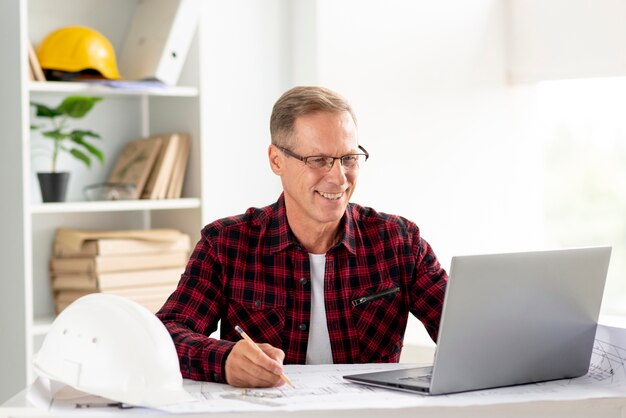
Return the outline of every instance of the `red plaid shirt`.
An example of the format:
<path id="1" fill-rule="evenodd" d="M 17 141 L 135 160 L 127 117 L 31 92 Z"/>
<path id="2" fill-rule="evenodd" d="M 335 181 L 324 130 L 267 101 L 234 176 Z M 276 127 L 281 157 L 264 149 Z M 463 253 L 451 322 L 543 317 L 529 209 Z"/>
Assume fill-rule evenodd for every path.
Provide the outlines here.
<path id="1" fill-rule="evenodd" d="M 175 291 L 157 314 L 172 335 L 178 354 L 183 377 L 197 380 L 224 382 L 225 359 L 240 336 L 233 327 L 240 325 L 255 342 L 270 344 L 285 351 L 285 364 L 305 364 L 311 306 L 311 283 L 308 252 L 298 242 L 288 226 L 283 195 L 275 204 L 262 208 L 251 208 L 245 214 L 216 221 L 206 226 Z M 324 289 L 325 304 L 333 363 L 398 362 L 400 355 L 409 311 L 423 322 L 431 337 L 436 340 L 447 277 L 428 243 L 420 237 L 419 229 L 415 224 L 401 217 L 384 214 L 355 204 L 349 204 L 342 223 L 341 240 L 327 252 Z M 208 338 L 220 322 L 221 339 Z"/>

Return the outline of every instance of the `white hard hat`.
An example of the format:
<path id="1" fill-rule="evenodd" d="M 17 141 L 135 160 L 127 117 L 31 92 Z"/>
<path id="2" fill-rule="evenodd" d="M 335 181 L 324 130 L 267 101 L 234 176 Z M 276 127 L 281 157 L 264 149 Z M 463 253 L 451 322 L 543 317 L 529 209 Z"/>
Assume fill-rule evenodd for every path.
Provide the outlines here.
<path id="1" fill-rule="evenodd" d="M 63 310 L 53 323 L 34 362 L 35 371 L 42 377 L 68 385 L 80 391 L 136 406 L 156 407 L 195 400 L 182 387 L 183 381 L 174 344 L 167 330 L 157 317 L 144 307 L 126 298 L 109 294 L 94 293 L 80 298 Z"/>

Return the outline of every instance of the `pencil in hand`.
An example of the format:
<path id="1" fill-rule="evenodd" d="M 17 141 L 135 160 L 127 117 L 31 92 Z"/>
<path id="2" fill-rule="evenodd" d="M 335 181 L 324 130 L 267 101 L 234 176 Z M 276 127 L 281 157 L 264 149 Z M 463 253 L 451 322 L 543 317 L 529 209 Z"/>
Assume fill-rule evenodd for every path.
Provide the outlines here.
<path id="1" fill-rule="evenodd" d="M 259 350 L 261 350 L 248 335 L 244 332 L 242 328 L 237 325 L 236 324 L 235 329 L 240 335 L 241 335 L 243 339 L 253 344 Z M 289 378 L 283 373 L 280 376 L 284 382 L 288 384 L 293 388 L 295 388 L 295 387 Z"/>

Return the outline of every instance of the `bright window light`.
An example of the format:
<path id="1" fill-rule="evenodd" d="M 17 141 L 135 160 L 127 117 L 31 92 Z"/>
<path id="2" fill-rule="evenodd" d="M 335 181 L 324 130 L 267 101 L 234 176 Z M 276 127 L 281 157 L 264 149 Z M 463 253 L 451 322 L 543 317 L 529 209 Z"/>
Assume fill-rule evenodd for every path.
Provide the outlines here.
<path id="1" fill-rule="evenodd" d="M 542 124 L 541 132 L 545 132 L 545 207 L 546 245 L 556 247 L 609 245 L 613 248 L 602 312 L 609 315 L 626 315 L 626 78 L 609 78 L 543 82 L 538 85 L 537 95 Z"/>

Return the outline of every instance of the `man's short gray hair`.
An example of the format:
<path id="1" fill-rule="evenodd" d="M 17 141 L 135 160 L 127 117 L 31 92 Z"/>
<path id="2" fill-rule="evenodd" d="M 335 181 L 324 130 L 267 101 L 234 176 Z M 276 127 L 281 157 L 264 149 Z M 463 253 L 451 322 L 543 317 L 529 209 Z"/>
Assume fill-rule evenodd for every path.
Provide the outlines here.
<path id="1" fill-rule="evenodd" d="M 270 120 L 270 131 L 272 144 L 281 147 L 290 148 L 294 145 L 293 132 L 295 122 L 298 117 L 318 112 L 329 112 L 336 113 L 349 112 L 356 125 L 356 118 L 352 108 L 346 99 L 337 93 L 327 88 L 311 86 L 295 87 L 287 91 L 278 99 L 273 108 Z"/>

